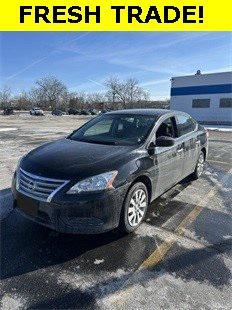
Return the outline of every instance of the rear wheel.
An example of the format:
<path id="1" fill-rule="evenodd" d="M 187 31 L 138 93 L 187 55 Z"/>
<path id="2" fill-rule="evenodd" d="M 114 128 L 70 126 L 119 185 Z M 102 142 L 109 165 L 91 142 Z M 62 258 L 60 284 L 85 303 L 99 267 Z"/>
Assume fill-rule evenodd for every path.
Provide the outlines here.
<path id="1" fill-rule="evenodd" d="M 145 217 L 147 211 L 148 203 L 148 194 L 146 186 L 142 182 L 138 182 L 132 186 L 127 194 L 124 204 L 120 225 L 121 230 L 125 231 L 125 232 L 129 233 L 137 229 Z"/>
<path id="2" fill-rule="evenodd" d="M 198 159 L 195 169 L 192 175 L 193 179 L 198 179 L 202 174 L 204 170 L 205 162 L 205 157 L 203 152 L 201 151 L 199 156 Z"/>

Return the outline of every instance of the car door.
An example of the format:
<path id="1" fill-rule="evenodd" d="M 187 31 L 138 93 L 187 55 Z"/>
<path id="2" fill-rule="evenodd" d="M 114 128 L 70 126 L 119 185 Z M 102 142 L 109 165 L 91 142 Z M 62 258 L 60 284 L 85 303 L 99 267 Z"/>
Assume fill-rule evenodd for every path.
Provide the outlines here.
<path id="1" fill-rule="evenodd" d="M 154 156 L 157 175 L 156 184 L 154 184 L 155 192 L 155 197 L 159 196 L 169 189 L 178 182 L 180 173 L 182 172 L 182 164 L 183 158 L 182 145 L 178 142 L 177 137 L 177 131 L 176 122 L 174 117 L 169 117 L 165 119 L 158 127 L 155 133 L 155 139 L 161 136 L 169 136 L 175 139 L 175 144 L 170 147 L 155 147 L 155 152 Z"/>
<path id="2" fill-rule="evenodd" d="M 183 148 L 183 162 L 182 175 L 180 175 L 180 180 L 192 173 L 194 169 L 196 164 L 197 158 L 199 152 L 200 142 L 197 137 L 197 125 L 195 121 L 187 114 L 182 113 L 184 114 L 180 114 L 176 115 L 176 120 L 178 136 L 178 139 L 177 139 L 182 146 Z"/>

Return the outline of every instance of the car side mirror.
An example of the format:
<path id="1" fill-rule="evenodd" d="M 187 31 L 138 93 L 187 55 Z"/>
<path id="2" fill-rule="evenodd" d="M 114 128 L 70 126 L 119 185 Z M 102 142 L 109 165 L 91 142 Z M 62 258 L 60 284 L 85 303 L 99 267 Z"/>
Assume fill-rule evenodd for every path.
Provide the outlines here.
<path id="1" fill-rule="evenodd" d="M 174 145 L 175 143 L 175 142 L 174 138 L 166 136 L 161 136 L 157 138 L 156 141 L 156 146 L 161 147 L 170 147 Z"/>

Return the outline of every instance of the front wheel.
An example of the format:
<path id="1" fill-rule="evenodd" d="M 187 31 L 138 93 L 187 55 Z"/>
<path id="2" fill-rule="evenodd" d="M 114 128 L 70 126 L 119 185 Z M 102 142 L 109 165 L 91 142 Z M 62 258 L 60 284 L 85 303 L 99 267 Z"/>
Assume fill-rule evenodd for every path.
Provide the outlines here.
<path id="1" fill-rule="evenodd" d="M 131 187 L 127 194 L 124 204 L 121 217 L 120 225 L 120 229 L 128 233 L 132 232 L 137 229 L 145 217 L 147 211 L 149 198 L 148 200 L 148 192 L 146 187 L 143 182 L 138 182 Z"/>
<path id="2" fill-rule="evenodd" d="M 192 175 L 193 179 L 198 179 L 202 174 L 204 170 L 205 161 L 205 157 L 203 152 L 201 151 L 199 156 L 198 159 L 195 169 Z"/>

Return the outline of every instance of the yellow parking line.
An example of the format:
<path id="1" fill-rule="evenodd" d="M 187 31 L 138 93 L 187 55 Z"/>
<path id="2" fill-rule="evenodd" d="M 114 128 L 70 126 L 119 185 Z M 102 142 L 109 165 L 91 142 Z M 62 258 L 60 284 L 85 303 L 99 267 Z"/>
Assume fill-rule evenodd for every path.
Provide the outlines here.
<path id="1" fill-rule="evenodd" d="M 193 222 L 205 207 L 209 200 L 218 192 L 218 189 L 215 185 L 209 192 L 199 203 L 200 205 L 196 206 L 182 221 L 177 227 L 173 233 L 173 238 L 168 241 L 165 241 L 160 245 L 157 244 L 157 248 L 140 266 L 135 272 L 138 272 L 144 269 L 149 269 L 154 268 L 157 264 L 161 262 L 161 261 L 179 237 L 180 237 L 184 234 L 184 230 L 187 226 Z M 130 277 L 122 285 L 119 294 L 113 294 L 114 301 L 111 303 L 117 305 L 118 309 L 122 309 L 125 302 L 124 298 L 128 296 L 132 293 L 132 286 L 128 286 L 130 282 Z M 232 169 L 230 169 L 224 177 L 219 181 L 226 182 L 232 173 Z"/>
<path id="2" fill-rule="evenodd" d="M 170 249 L 174 243 L 175 243 L 176 239 L 171 239 L 173 240 L 163 242 L 140 266 L 139 269 L 147 268 L 148 269 L 152 268 L 159 263 Z M 174 232 L 178 238 L 182 236 L 184 232 L 184 228 L 185 228 L 191 223 L 195 220 L 202 210 L 204 208 L 201 206 L 197 206 L 190 212 L 188 216 L 184 218 L 184 219 L 177 227 Z"/>
<path id="3" fill-rule="evenodd" d="M 184 229 L 195 220 L 204 208 L 210 199 L 217 193 L 218 189 L 219 188 L 213 187 L 200 203 L 202 204 L 197 206 L 183 219 L 183 220 L 177 227 L 174 232 L 177 236 L 177 237 L 181 237 L 184 233 Z M 145 268 L 149 269 L 153 268 L 160 262 L 170 249 L 173 244 L 177 241 L 173 238 L 173 239 L 169 241 L 165 241 L 159 246 L 157 248 L 140 266 L 138 270 L 144 269 Z M 230 176 L 231 172 L 232 174 L 232 169 L 230 169 L 227 175 L 226 175 L 221 179 L 221 183 L 227 181 Z"/>

